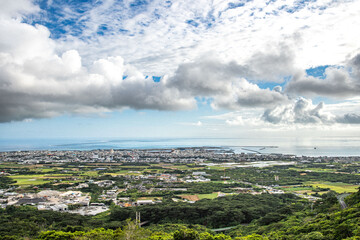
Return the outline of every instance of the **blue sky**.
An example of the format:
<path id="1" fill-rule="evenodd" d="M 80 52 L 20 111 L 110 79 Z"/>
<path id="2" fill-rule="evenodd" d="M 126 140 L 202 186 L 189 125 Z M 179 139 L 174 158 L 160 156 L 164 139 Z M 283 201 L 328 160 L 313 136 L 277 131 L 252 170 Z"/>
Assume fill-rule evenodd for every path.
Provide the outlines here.
<path id="1" fill-rule="evenodd" d="M 359 1 L 308 1 L 290 0 L 254 1 L 249 0 L 231 1 L 200 1 L 92 0 L 73 1 L 47 0 L 0 0 L 0 138 L 87 138 L 118 137 L 123 138 L 156 137 L 237 137 L 273 135 L 292 136 L 303 136 L 310 133 L 316 136 L 338 135 L 345 136 L 359 136 L 360 130 L 360 30 L 353 27 L 360 24 L 358 14 L 360 7 Z"/>

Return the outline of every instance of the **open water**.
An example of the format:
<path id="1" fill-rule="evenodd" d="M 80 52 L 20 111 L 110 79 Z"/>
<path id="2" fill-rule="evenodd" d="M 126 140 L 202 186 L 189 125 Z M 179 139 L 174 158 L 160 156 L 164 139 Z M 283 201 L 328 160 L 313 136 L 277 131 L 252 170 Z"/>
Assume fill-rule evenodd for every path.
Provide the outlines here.
<path id="1" fill-rule="evenodd" d="M 339 137 L 323 138 L 280 138 L 188 138 L 136 139 L 0 139 L 0 151 L 48 150 L 83 150 L 106 149 L 168 149 L 182 147 L 204 147 L 202 146 L 231 148 L 238 153 L 243 152 L 248 153 L 252 152 L 266 154 L 272 153 L 291 154 L 299 156 L 360 156 L 360 137 L 346 138 Z"/>

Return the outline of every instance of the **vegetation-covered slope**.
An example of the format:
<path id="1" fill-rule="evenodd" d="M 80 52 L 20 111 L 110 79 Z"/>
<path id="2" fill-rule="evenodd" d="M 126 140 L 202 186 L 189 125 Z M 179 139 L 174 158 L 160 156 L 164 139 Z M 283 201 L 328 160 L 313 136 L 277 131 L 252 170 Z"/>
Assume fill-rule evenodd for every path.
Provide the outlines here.
<path id="1" fill-rule="evenodd" d="M 39 211 L 30 207 L 10 207 L 0 211 L 0 239 L 83 239 L 124 239 L 173 240 L 203 240 L 236 239 L 240 240 L 253 239 L 273 239 L 279 240 L 302 239 L 360 239 L 360 191 L 347 197 L 348 208 L 341 210 L 335 194 L 331 192 L 324 195 L 322 199 L 312 206 L 287 195 L 273 195 L 265 194 L 257 196 L 245 195 L 230 196 L 213 200 L 200 201 L 194 204 L 182 204 L 166 203 L 153 206 L 147 206 L 136 208 L 129 208 L 127 213 L 118 208 L 112 208 L 110 215 L 89 217 L 45 211 Z M 224 233 L 216 234 L 201 225 L 193 225 L 173 224 L 181 219 L 187 223 L 208 221 L 209 226 L 223 226 L 245 222 L 248 212 L 252 212 L 253 219 L 247 219 L 252 222 L 247 225 L 240 225 L 236 228 Z M 135 222 L 129 220 L 121 221 L 132 214 L 131 212 L 136 210 L 141 211 L 149 221 L 154 221 L 152 226 L 139 228 Z M 239 220 L 232 218 L 237 207 L 237 215 L 242 216 Z M 154 214 L 150 215 L 150 208 L 154 208 Z M 160 221 L 168 224 L 158 225 Z M 223 213 L 218 215 L 217 210 Z M 163 214 L 168 213 L 166 218 Z"/>

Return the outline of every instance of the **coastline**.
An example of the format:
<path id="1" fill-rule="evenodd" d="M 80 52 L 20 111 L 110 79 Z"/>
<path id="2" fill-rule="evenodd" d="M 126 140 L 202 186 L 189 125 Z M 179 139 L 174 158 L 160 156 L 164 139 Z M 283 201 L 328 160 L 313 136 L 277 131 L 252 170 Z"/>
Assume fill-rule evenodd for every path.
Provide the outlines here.
<path id="1" fill-rule="evenodd" d="M 214 148 L 218 147 L 230 149 L 237 153 L 276 154 L 289 154 L 299 156 L 309 156 L 313 157 L 320 156 L 328 156 L 332 157 L 341 156 L 345 157 L 350 156 L 360 156 L 360 138 L 348 139 L 311 139 L 311 141 L 306 141 L 304 139 L 260 138 L 257 139 L 251 138 L 246 139 L 240 138 L 152 138 L 142 139 L 107 139 L 103 140 L 93 139 L 0 139 L 0 152 L 21 151 L 46 150 L 51 151 L 87 151 L 101 149 L 148 149 L 166 149 L 196 147 L 205 147 Z"/>

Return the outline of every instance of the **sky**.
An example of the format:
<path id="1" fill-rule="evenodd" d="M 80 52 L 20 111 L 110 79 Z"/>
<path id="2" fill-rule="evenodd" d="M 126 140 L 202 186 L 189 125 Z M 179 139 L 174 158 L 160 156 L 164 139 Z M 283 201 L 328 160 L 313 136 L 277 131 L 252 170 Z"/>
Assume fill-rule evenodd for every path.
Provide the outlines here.
<path id="1" fill-rule="evenodd" d="M 189 137 L 234 138 L 283 136 L 287 137 L 360 137 L 360 40 L 360 0 L 239 0 L 227 1 L 213 0 L 183 1 L 113 0 L 0 0 L 0 138 L 148 138 Z"/>

